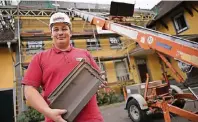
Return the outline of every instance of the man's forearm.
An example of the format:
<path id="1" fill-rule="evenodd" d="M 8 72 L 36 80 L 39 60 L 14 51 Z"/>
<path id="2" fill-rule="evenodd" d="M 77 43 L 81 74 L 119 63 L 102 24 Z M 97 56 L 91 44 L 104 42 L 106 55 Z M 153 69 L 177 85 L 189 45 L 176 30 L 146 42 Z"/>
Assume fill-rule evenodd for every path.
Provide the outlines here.
<path id="1" fill-rule="evenodd" d="M 37 89 L 32 86 L 25 86 L 24 89 L 25 96 L 27 100 L 31 107 L 32 107 L 38 111 L 46 116 L 48 116 L 48 112 L 50 109 L 47 103 L 46 102 L 37 90 Z"/>

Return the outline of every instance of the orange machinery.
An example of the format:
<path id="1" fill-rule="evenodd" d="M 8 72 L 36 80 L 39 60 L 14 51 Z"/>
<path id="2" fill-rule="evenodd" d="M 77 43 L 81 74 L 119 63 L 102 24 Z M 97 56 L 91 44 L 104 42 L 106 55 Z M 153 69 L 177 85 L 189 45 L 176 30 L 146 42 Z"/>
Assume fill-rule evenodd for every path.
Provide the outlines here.
<path id="1" fill-rule="evenodd" d="M 182 77 L 171 65 L 167 60 L 164 55 L 166 55 L 170 56 L 179 61 L 184 62 L 189 65 L 196 67 L 198 67 L 198 43 L 190 41 L 185 39 L 170 35 L 156 31 L 142 27 L 134 25 L 128 26 L 112 22 L 112 21 L 100 16 L 100 17 L 92 14 L 88 12 L 81 11 L 73 9 L 69 10 L 75 15 L 80 17 L 94 25 L 101 27 L 101 28 L 106 30 L 110 30 L 116 33 L 130 38 L 137 42 L 140 46 L 142 48 L 146 50 L 149 49 L 155 50 L 156 52 L 159 56 L 172 71 L 176 74 L 178 78 L 177 81 L 180 83 L 184 83 L 184 79 Z M 149 78 L 147 79 L 145 87 L 144 98 L 146 101 L 149 107 L 149 109 L 154 110 L 154 108 L 159 108 L 163 111 L 164 115 L 165 122 L 171 122 L 170 113 L 171 112 L 188 119 L 192 121 L 197 121 L 198 119 L 198 114 L 191 112 L 185 110 L 170 104 L 174 100 L 179 99 L 183 100 L 185 99 L 198 100 L 198 98 L 191 88 L 186 85 L 185 85 L 191 92 L 192 93 L 175 94 L 174 96 L 170 95 L 168 90 L 166 90 L 170 88 L 169 82 L 165 75 L 164 76 L 166 82 L 167 80 L 167 83 L 155 86 L 149 86 Z M 154 91 L 151 95 L 147 93 L 150 88 L 153 92 Z"/>

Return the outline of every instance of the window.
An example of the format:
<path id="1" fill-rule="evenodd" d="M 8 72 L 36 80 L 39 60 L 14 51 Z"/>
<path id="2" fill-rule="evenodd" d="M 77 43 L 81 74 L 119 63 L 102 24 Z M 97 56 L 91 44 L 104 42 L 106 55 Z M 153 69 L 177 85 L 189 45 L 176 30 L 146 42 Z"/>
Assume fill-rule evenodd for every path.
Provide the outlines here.
<path id="1" fill-rule="evenodd" d="M 116 61 L 115 64 L 115 68 L 118 82 L 119 81 L 128 81 L 129 79 L 129 73 L 126 65 L 124 61 Z"/>
<path id="2" fill-rule="evenodd" d="M 99 63 L 98 61 L 97 64 L 100 68 L 101 71 L 105 71 L 104 63 L 102 62 Z"/>
<path id="3" fill-rule="evenodd" d="M 70 40 L 70 44 L 74 47 L 75 47 L 74 40 Z"/>
<path id="4" fill-rule="evenodd" d="M 28 41 L 27 43 L 26 54 L 29 55 L 33 55 L 43 50 L 43 41 Z"/>
<path id="5" fill-rule="evenodd" d="M 96 39 L 87 39 L 87 50 L 95 50 L 100 49 L 100 44 L 98 40 Z"/>
<path id="6" fill-rule="evenodd" d="M 183 13 L 179 14 L 173 18 L 174 23 L 175 27 L 177 33 L 180 33 L 188 29 L 188 27 Z"/>
<path id="7" fill-rule="evenodd" d="M 121 42 L 119 38 L 114 37 L 110 37 L 109 39 L 110 45 L 110 47 L 114 49 L 121 48 Z"/>
<path id="8" fill-rule="evenodd" d="M 105 75 L 105 79 L 107 82 L 107 76 L 105 68 L 104 63 L 105 62 L 99 62 L 101 63 L 97 62 L 97 64 L 100 68 L 100 70 L 105 72 L 104 75 Z"/>

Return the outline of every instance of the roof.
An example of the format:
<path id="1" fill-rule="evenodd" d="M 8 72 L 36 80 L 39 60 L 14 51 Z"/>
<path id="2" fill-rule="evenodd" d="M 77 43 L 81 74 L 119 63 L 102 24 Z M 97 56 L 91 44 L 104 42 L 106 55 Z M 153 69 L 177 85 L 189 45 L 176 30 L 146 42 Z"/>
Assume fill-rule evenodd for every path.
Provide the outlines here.
<path id="1" fill-rule="evenodd" d="M 189 40 L 194 41 L 196 41 L 198 38 L 198 34 L 189 34 L 185 35 L 173 35 L 175 36 Z"/>
<path id="2" fill-rule="evenodd" d="M 4 43 L 10 41 L 10 42 L 14 42 L 17 40 L 14 39 L 15 35 L 13 32 L 14 31 L 10 29 L 6 29 L 2 31 L 0 31 L 0 43 Z"/>
<path id="3" fill-rule="evenodd" d="M 153 54 L 154 52 L 155 51 L 150 49 L 146 50 L 144 49 L 139 46 L 137 46 L 137 47 L 133 49 L 130 51 L 129 50 L 129 55 L 132 56 L 142 56 L 150 54 Z"/>
<path id="4" fill-rule="evenodd" d="M 160 19 L 167 14 L 172 11 L 175 7 L 179 6 L 182 2 L 185 2 L 183 1 L 163 1 L 159 2 L 156 6 L 151 9 L 153 11 L 157 13 L 156 17 L 153 19 L 155 20 L 153 20 L 147 24 L 147 27 L 152 26 L 156 21 Z"/>
<path id="5" fill-rule="evenodd" d="M 110 5 L 106 4 L 97 4 L 91 3 L 75 2 L 71 2 L 61 1 L 57 1 L 58 6 L 59 4 L 58 8 L 61 9 L 70 8 L 74 8 L 82 10 L 87 10 L 89 9 L 93 10 L 97 10 L 108 11 L 110 9 Z M 55 8 L 54 3 L 55 5 L 55 1 L 21 1 L 20 4 L 21 7 L 33 8 L 44 9 L 53 9 Z"/>
<path id="6" fill-rule="evenodd" d="M 98 12 L 109 12 L 110 10 L 110 4 L 106 4 L 92 3 L 76 2 L 57 1 L 57 4 L 61 5 L 57 8 L 61 9 L 70 8 L 75 8 L 81 10 L 89 10 L 89 8 L 92 12 L 98 10 L 100 11 Z M 34 1 L 20 1 L 20 4 L 19 4 L 21 8 L 27 8 L 31 9 L 29 8 L 35 9 L 33 8 L 42 9 L 53 9 L 56 7 L 52 4 L 55 4 L 55 1 L 40 1 L 36 0 Z M 150 10 L 146 9 L 135 8 L 134 11 L 134 12 L 139 13 L 154 13 Z"/>

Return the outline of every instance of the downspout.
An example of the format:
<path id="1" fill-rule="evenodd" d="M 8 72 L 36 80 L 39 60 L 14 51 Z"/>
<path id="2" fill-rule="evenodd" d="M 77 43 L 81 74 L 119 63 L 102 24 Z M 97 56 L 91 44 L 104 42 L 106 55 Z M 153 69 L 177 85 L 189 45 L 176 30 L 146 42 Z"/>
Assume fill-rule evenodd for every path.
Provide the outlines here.
<path id="1" fill-rule="evenodd" d="M 8 49 L 12 59 L 12 63 L 13 73 L 13 80 L 14 84 L 13 89 L 13 96 L 14 110 L 14 121 L 16 122 L 16 79 L 15 75 L 16 77 L 15 72 L 15 62 L 14 58 L 12 54 L 13 52 L 11 48 L 11 42 L 7 42 Z"/>

